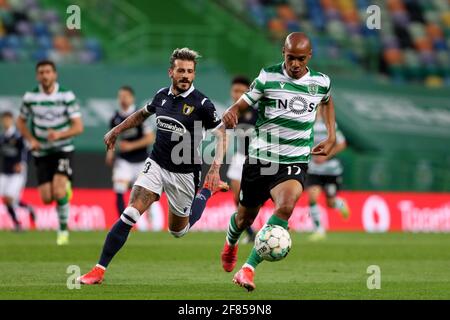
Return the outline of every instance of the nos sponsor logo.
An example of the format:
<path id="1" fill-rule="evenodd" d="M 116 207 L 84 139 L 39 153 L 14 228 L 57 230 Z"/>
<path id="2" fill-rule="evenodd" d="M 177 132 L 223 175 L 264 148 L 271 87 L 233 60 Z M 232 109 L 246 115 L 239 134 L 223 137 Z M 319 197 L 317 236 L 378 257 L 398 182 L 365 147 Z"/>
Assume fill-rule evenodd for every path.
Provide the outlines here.
<path id="1" fill-rule="evenodd" d="M 179 121 L 170 117 L 164 116 L 160 116 L 156 118 L 156 124 L 158 129 L 175 133 L 182 135 L 186 133 L 186 129 L 184 125 Z"/>
<path id="2" fill-rule="evenodd" d="M 277 100 L 277 108 L 282 109 L 288 109 L 295 114 L 300 115 L 306 112 L 311 112 L 314 110 L 315 104 L 313 103 L 308 103 L 308 101 L 302 97 L 298 96 L 294 97 L 289 100 Z"/>

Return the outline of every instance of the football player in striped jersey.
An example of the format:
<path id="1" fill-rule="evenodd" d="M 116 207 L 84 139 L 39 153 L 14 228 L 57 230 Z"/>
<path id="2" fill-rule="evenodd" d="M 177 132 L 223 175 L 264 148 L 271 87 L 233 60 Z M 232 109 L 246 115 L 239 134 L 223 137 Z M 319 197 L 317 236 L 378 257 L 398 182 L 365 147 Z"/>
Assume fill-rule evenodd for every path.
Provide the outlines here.
<path id="1" fill-rule="evenodd" d="M 56 210 L 58 215 L 59 225 L 57 236 L 57 245 L 67 245 L 69 241 L 68 223 L 70 207 L 72 168 L 72 159 L 74 148 L 73 137 L 83 132 L 83 123 L 78 103 L 73 92 L 62 87 L 57 81 L 57 72 L 55 64 L 51 61 L 45 60 L 37 63 L 36 68 L 36 75 L 39 85 L 31 91 L 25 93 L 17 122 L 17 127 L 31 147 L 32 153 L 37 170 L 38 189 L 42 200 L 46 205 L 56 202 Z M 27 127 L 30 121 L 31 126 Z"/>
<path id="2" fill-rule="evenodd" d="M 294 32 L 287 36 L 282 52 L 284 59 L 282 63 L 263 69 L 245 94 L 224 113 L 222 120 L 227 128 L 234 128 L 238 121 L 239 113 L 249 107 L 258 103 L 258 117 L 249 148 L 249 154 L 243 167 L 239 206 L 237 212 L 231 216 L 225 244 L 222 253 L 222 264 L 225 271 L 230 272 L 234 269 L 237 259 L 237 242 L 242 232 L 252 224 L 264 202 L 271 198 L 275 205 L 275 211 L 266 223 L 288 228 L 288 221 L 304 188 L 306 173 L 311 155 L 329 155 L 336 141 L 334 104 L 331 95 L 330 78 L 324 74 L 313 70 L 307 65 L 312 55 L 311 41 L 304 33 Z M 263 260 L 253 248 L 245 264 L 233 277 L 234 282 L 250 291 L 255 289 L 254 278 L 255 267 Z M 323 105 L 324 120 L 328 134 L 326 139 L 313 147 L 313 129 L 318 104 Z"/>

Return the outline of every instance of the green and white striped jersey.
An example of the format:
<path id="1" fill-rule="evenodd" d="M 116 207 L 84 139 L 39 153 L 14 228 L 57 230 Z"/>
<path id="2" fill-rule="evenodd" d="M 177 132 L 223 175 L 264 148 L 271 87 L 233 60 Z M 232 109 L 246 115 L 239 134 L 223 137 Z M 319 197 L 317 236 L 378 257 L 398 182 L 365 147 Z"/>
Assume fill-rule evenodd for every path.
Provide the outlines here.
<path id="1" fill-rule="evenodd" d="M 341 162 L 336 158 L 332 158 L 327 161 L 320 164 L 315 163 L 313 158 L 308 167 L 308 174 L 323 175 L 327 175 L 338 176 L 343 173 L 343 168 Z M 318 119 L 315 123 L 313 128 L 314 138 L 314 146 L 328 137 L 328 132 L 325 124 L 322 119 Z M 346 141 L 346 140 L 343 134 L 336 124 L 336 144 L 340 144 Z"/>
<path id="2" fill-rule="evenodd" d="M 23 102 L 20 111 L 20 116 L 26 120 L 30 119 L 31 125 L 31 131 L 34 137 L 40 142 L 41 146 L 40 150 L 33 151 L 32 155 L 38 157 L 57 152 L 69 152 L 74 150 L 72 138 L 53 141 L 48 141 L 48 129 L 52 129 L 56 131 L 63 131 L 69 129 L 71 124 L 71 119 L 82 116 L 74 93 L 61 87 L 56 82 L 54 91 L 50 94 L 46 94 L 43 90 L 41 86 L 36 87 L 33 91 L 26 92 L 23 98 Z"/>
<path id="3" fill-rule="evenodd" d="M 259 75 L 252 84 L 249 91 L 241 97 L 252 106 L 258 103 L 258 117 L 249 147 L 249 156 L 260 159 L 280 163 L 308 163 L 310 159 L 310 154 L 313 144 L 313 127 L 316 115 L 317 106 L 322 102 L 328 101 L 330 97 L 330 80 L 328 76 L 308 68 L 308 72 L 299 79 L 290 78 L 284 67 L 284 62 L 270 67 L 262 69 Z"/>

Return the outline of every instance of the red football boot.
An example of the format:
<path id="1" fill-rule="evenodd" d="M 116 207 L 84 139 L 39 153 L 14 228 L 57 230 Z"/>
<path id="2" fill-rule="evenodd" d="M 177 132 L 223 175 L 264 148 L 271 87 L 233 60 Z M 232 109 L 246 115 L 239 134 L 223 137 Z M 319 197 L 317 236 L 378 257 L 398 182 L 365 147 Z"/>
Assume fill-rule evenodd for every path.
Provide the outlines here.
<path id="1" fill-rule="evenodd" d="M 233 282 L 238 285 L 247 289 L 249 292 L 254 290 L 256 287 L 253 281 L 254 277 L 254 272 L 251 268 L 247 267 L 243 267 L 234 275 L 233 280 Z"/>
<path id="2" fill-rule="evenodd" d="M 106 270 L 98 266 L 95 266 L 91 271 L 86 274 L 83 275 L 77 279 L 80 284 L 90 285 L 97 284 L 101 284 L 103 281 L 105 271 Z"/>
<path id="3" fill-rule="evenodd" d="M 238 246 L 237 244 L 233 246 L 229 245 L 227 241 L 225 241 L 225 244 L 221 254 L 222 265 L 224 270 L 227 272 L 229 272 L 233 271 L 237 261 L 237 256 Z"/>

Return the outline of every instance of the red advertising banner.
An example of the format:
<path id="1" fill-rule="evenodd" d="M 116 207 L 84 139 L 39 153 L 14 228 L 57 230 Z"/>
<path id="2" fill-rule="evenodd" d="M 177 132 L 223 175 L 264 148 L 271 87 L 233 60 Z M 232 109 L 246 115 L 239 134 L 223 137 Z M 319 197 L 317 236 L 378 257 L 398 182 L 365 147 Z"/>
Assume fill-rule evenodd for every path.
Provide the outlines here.
<path id="1" fill-rule="evenodd" d="M 341 192 L 339 196 L 346 200 L 352 212 L 349 220 L 343 220 L 335 209 L 327 208 L 324 197 L 319 200 L 322 221 L 325 228 L 331 231 L 355 231 L 378 232 L 398 231 L 413 232 L 450 232 L 450 193 L 406 193 L 384 192 L 348 192 Z M 115 206 L 115 196 L 112 190 L 94 189 L 75 189 L 71 207 L 69 226 L 70 230 L 106 230 L 115 222 L 118 217 Z M 236 209 L 231 192 L 215 194 L 209 201 L 201 220 L 194 226 L 193 230 L 202 231 L 221 231 L 226 230 L 230 216 Z M 25 189 L 23 199 L 34 206 L 37 217 L 36 225 L 32 226 L 27 209 L 17 208 L 17 215 L 24 229 L 52 230 L 57 228 L 58 222 L 55 207 L 42 204 L 36 189 Z M 165 230 L 167 226 L 167 202 L 164 194 L 160 201 L 153 204 L 149 211 L 143 215 L 137 224 L 136 229 L 144 231 L 152 231 Z M 299 201 L 289 222 L 290 229 L 296 231 L 312 231 L 312 222 L 309 216 L 308 198 L 305 193 Z M 254 227 L 258 229 L 264 224 L 273 212 L 274 208 L 272 201 L 266 201 L 254 223 Z M 4 205 L 0 203 L 0 229 L 13 229 L 13 224 Z"/>

